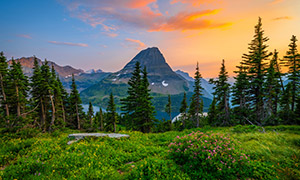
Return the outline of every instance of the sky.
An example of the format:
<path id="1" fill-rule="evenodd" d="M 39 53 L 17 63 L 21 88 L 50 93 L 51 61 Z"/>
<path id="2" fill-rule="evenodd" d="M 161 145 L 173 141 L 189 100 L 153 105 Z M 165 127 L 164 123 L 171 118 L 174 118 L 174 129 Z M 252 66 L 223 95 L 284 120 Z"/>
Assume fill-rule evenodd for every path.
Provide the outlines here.
<path id="1" fill-rule="evenodd" d="M 231 76 L 241 60 L 242 54 L 248 52 L 247 48 L 254 36 L 254 27 L 257 23 L 258 17 L 262 18 L 263 28 L 270 39 L 268 43 L 270 52 L 277 48 L 280 57 L 284 56 L 292 35 L 300 37 L 300 0 L 39 0 L 2 0 L 0 8 L 1 25 L 0 32 L 0 49 L 8 59 L 15 58 L 35 56 L 43 60 L 46 59 L 55 62 L 60 65 L 68 65 L 85 70 L 94 69 L 101 69 L 107 72 L 114 72 L 123 68 L 139 51 L 148 47 L 158 47 L 173 70 L 183 70 L 193 76 L 197 62 L 199 62 L 199 68 L 203 77 L 214 77 L 218 75 L 222 59 L 225 59 L 226 68 Z"/>

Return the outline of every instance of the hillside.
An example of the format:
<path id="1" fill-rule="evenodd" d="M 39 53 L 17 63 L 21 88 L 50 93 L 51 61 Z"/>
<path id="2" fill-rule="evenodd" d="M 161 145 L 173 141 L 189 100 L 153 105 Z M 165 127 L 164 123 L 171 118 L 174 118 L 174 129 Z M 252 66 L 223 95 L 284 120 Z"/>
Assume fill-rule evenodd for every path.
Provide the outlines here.
<path id="1" fill-rule="evenodd" d="M 219 128 L 206 128 L 186 130 L 181 132 L 173 131 L 164 133 L 148 134 L 137 132 L 120 131 L 131 136 L 129 138 L 114 139 L 104 138 L 88 138 L 79 142 L 67 145 L 69 133 L 79 132 L 76 131 L 55 132 L 51 134 L 39 134 L 34 137 L 24 138 L 25 134 L 21 135 L 11 134 L 1 134 L 0 139 L 0 179 L 122 179 L 196 179 L 210 179 L 213 177 L 223 177 L 220 179 L 299 179 L 300 175 L 299 167 L 300 159 L 300 143 L 299 126 L 288 126 L 266 127 L 267 132 L 263 133 L 259 132 L 260 128 L 249 126 L 235 126 L 237 127 Z M 193 167 L 201 156 L 186 161 L 187 165 L 182 165 L 177 160 L 184 159 L 190 156 L 182 156 L 175 159 L 171 152 L 171 146 L 182 137 L 187 137 L 198 131 L 205 134 L 217 136 L 215 135 L 219 134 L 232 139 L 232 143 L 239 144 L 241 148 L 232 149 L 232 155 L 242 153 L 243 157 L 247 156 L 247 165 L 233 166 L 227 169 L 220 159 L 203 160 L 200 169 L 211 167 L 209 163 L 214 163 L 210 171 L 192 171 L 195 167 Z M 184 154 L 188 155 L 193 152 L 193 147 Z M 230 156 L 223 156 L 228 158 L 230 161 Z M 223 168 L 218 170 L 219 166 Z"/>

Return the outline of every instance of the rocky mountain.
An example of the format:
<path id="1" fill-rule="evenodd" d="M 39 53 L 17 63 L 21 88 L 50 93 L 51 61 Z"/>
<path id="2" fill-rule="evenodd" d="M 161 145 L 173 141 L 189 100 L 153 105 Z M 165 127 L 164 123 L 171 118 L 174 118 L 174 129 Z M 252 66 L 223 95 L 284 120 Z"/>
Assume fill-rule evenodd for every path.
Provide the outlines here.
<path id="1" fill-rule="evenodd" d="M 126 64 L 124 68 L 117 72 L 112 74 L 105 79 L 105 84 L 106 82 L 110 83 L 115 84 L 127 83 L 131 76 L 131 74 L 134 70 L 135 64 L 137 61 L 140 62 L 142 68 L 146 67 L 148 73 L 148 77 L 151 91 L 155 93 L 166 94 L 178 94 L 185 91 L 188 91 L 188 84 L 186 80 L 174 72 L 171 68 L 167 63 L 163 55 L 157 47 L 151 47 L 153 48 L 148 48 L 140 52 L 127 64 Z"/>
<path id="2" fill-rule="evenodd" d="M 48 65 L 51 67 L 54 66 L 54 68 L 59 75 L 59 76 L 63 77 L 67 77 L 72 75 L 73 74 L 78 74 L 83 73 L 83 70 L 79 69 L 76 69 L 70 66 L 62 66 L 58 65 L 55 63 L 51 61 L 48 61 Z M 23 58 L 15 59 L 16 62 L 20 62 L 22 66 L 24 74 L 28 76 L 31 76 L 33 71 L 34 61 L 34 57 L 21 57 Z M 42 65 L 43 61 L 39 59 L 37 59 L 40 66 Z M 8 60 L 8 64 L 10 64 L 12 63 L 11 59 L 9 62 Z"/>
<path id="3" fill-rule="evenodd" d="M 179 112 L 180 104 L 182 100 L 184 91 L 188 93 L 187 94 L 188 102 L 193 93 L 189 90 L 189 86 L 193 85 L 193 81 L 189 81 L 179 74 L 174 72 L 171 68 L 167 63 L 164 57 L 157 47 L 148 48 L 140 52 L 127 64 L 120 71 L 111 74 L 98 83 L 84 90 L 80 93 L 82 99 L 84 103 L 88 103 L 90 100 L 93 104 L 105 107 L 108 100 L 108 95 L 112 92 L 116 98 L 116 104 L 120 105 L 120 99 L 126 96 L 128 87 L 127 83 L 131 76 L 137 61 L 140 62 L 141 66 L 146 67 L 148 74 L 148 79 L 150 84 L 151 92 L 153 97 L 152 101 L 159 117 L 163 117 L 167 114 L 164 111 L 165 104 L 167 103 L 168 95 L 171 94 L 172 107 L 174 115 Z M 208 93 L 205 94 L 207 95 L 203 97 L 204 101 L 204 109 L 207 111 L 209 105 L 212 101 Z"/>

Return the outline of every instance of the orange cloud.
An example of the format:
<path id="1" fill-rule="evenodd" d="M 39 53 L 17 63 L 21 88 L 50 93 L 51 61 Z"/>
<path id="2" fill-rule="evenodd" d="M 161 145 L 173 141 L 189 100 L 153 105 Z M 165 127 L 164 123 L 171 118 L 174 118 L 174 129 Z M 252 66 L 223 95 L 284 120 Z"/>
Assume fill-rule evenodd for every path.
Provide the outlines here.
<path id="1" fill-rule="evenodd" d="M 148 6 L 149 4 L 154 3 L 157 1 L 155 0 L 131 0 L 127 2 L 127 7 L 135 9 Z"/>
<path id="2" fill-rule="evenodd" d="M 192 4 L 194 6 L 199 6 L 205 3 L 211 3 L 219 0 L 173 0 L 170 2 L 171 4 L 180 3 L 178 2 L 185 4 Z"/>
<path id="3" fill-rule="evenodd" d="M 284 17 L 279 17 L 272 19 L 276 21 L 277 20 L 291 20 L 293 18 L 289 16 L 282 16 Z"/>
<path id="4" fill-rule="evenodd" d="M 275 4 L 277 4 L 283 2 L 285 0 L 274 0 L 270 3 L 274 5 Z"/>
<path id="5" fill-rule="evenodd" d="M 129 46 L 133 46 L 137 48 L 139 50 L 146 47 L 146 45 L 142 42 L 139 40 L 132 39 L 128 38 L 125 39 L 125 40 Z"/>
<path id="6" fill-rule="evenodd" d="M 168 18 L 165 23 L 161 24 L 157 24 L 156 26 L 149 29 L 150 32 L 155 31 L 166 31 L 164 32 L 179 30 L 185 31 L 186 30 L 197 30 L 211 28 L 221 28 L 230 26 L 233 23 L 213 23 L 213 21 L 204 19 L 200 19 L 201 17 L 216 14 L 221 11 L 217 9 L 218 10 L 208 10 L 190 13 L 184 12 L 180 13 L 175 16 Z"/>

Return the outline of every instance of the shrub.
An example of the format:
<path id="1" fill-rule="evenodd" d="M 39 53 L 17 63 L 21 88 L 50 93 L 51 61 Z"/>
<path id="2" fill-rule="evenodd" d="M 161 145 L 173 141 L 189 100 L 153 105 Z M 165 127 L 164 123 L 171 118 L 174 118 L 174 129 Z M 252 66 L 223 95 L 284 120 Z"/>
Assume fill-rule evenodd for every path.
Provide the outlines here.
<path id="1" fill-rule="evenodd" d="M 221 134 L 207 134 L 199 131 L 197 132 L 193 132 L 189 134 L 182 137 L 177 136 L 169 146 L 169 155 L 178 165 L 182 166 L 183 170 L 193 179 L 226 179 L 247 178 L 251 177 L 252 169 L 250 163 L 250 157 L 245 154 L 238 151 L 239 147 L 232 139 Z"/>

